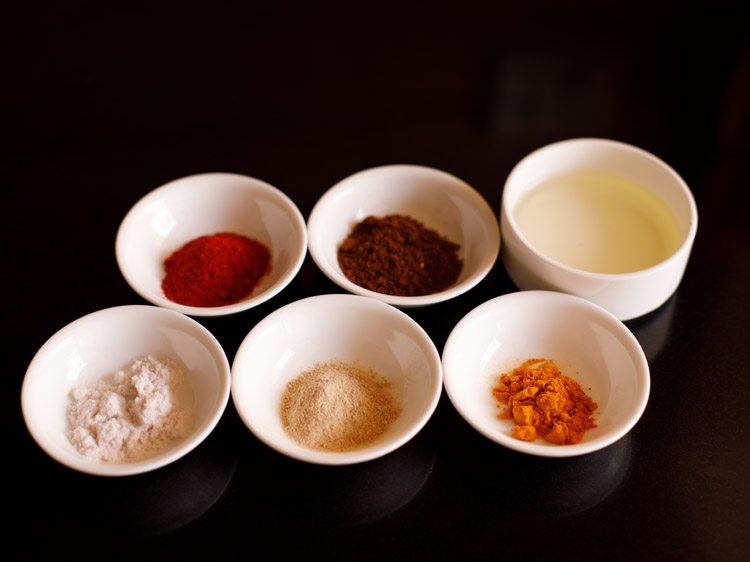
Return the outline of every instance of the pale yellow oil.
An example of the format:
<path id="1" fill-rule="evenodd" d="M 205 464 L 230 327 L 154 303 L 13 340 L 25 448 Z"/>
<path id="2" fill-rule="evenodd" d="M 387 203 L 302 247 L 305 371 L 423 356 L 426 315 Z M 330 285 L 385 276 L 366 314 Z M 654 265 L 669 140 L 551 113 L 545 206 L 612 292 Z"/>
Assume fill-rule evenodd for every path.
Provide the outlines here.
<path id="1" fill-rule="evenodd" d="M 521 199 L 514 212 L 515 221 L 523 234 L 532 246 L 550 258 L 574 268 L 597 273 L 624 273 L 637 271 L 656 265 L 674 253 L 681 244 L 681 235 L 676 219 L 664 201 L 644 186 L 625 177 L 598 171 L 585 170 L 552 177 L 536 186 Z"/>

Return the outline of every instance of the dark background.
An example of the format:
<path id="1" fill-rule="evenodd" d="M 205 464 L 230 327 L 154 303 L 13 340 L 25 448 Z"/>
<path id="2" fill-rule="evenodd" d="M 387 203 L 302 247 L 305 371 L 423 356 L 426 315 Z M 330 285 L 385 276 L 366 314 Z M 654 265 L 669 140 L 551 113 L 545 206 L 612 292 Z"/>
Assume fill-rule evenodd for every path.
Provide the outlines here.
<path id="1" fill-rule="evenodd" d="M 368 559 L 439 559 L 740 560 L 750 552 L 749 337 L 750 237 L 747 190 L 750 185 L 750 20 L 742 2 L 535 2 L 517 3 L 461 1 L 442 8 L 432 3 L 343 3 L 316 8 L 285 2 L 190 5 L 163 1 L 142 9 L 133 4 L 62 2 L 3 9 L 2 144 L 5 332 L 11 359 L 2 387 L 7 430 L 4 547 L 16 559 L 172 559 L 251 559 L 259 555 Z M 624 439 L 600 452 L 573 459 L 537 459 L 502 449 L 470 429 L 444 395 L 431 421 L 413 441 L 385 458 L 352 467 L 314 467 L 282 457 L 258 442 L 242 424 L 231 402 L 216 430 L 203 445 L 177 463 L 145 475 L 112 480 L 75 473 L 47 457 L 26 432 L 18 400 L 25 370 L 40 345 L 67 323 L 101 308 L 143 302 L 121 278 L 113 252 L 119 222 L 141 196 L 172 179 L 199 172 L 226 171 L 262 178 L 291 196 L 305 217 L 325 190 L 350 173 L 381 164 L 414 163 L 446 170 L 472 184 L 497 211 L 505 177 L 521 156 L 546 143 L 579 136 L 600 136 L 635 144 L 666 160 L 686 179 L 698 202 L 699 228 L 692 256 L 679 291 L 661 309 L 627 324 L 644 346 L 651 367 L 652 393 L 642 420 Z M 298 276 L 281 294 L 253 310 L 225 318 L 197 319 L 219 338 L 231 362 L 242 339 L 258 321 L 281 305 L 309 295 L 341 291 L 321 274 L 308 256 Z M 515 289 L 499 263 L 477 288 L 447 303 L 406 311 L 430 333 L 439 351 L 456 322 L 479 303 Z"/>

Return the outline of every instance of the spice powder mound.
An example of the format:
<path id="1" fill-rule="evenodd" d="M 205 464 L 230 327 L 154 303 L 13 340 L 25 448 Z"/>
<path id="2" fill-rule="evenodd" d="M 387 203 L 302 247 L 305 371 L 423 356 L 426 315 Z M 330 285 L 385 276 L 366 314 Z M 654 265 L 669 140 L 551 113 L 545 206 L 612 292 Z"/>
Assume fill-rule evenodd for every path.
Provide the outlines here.
<path id="1" fill-rule="evenodd" d="M 393 395 L 390 382 L 373 371 L 340 361 L 330 361 L 318 364 L 288 383 L 281 400 L 281 419 L 283 427 L 287 434 L 300 444 L 313 449 L 340 452 L 361 448 L 378 438 L 401 413 L 401 406 Z"/>
<path id="2" fill-rule="evenodd" d="M 507 405 L 497 416 L 501 419 L 512 419 L 515 423 L 512 436 L 517 439 L 525 441 L 534 441 L 538 436 L 554 444 L 572 444 L 579 443 L 588 429 L 596 427 L 592 417 L 597 406 L 574 379 L 563 374 L 553 360 L 532 358 L 527 360 L 509 374 L 501 374 L 498 385 L 492 389 L 492 394 L 499 402 L 498 406 Z"/>
<path id="3" fill-rule="evenodd" d="M 183 371 L 173 359 L 160 360 L 150 355 L 133 359 L 128 367 L 120 370 L 94 384 L 75 387 L 71 392 L 67 411 L 69 427 L 66 434 L 72 445 L 85 457 L 105 462 L 130 462 L 143 459 L 163 450 L 187 436 L 193 425 L 193 414 L 180 400 L 186 384 Z"/>
<path id="4" fill-rule="evenodd" d="M 422 296 L 442 291 L 457 282 L 464 263 L 458 256 L 459 245 L 426 227 L 420 222 L 408 216 L 394 214 L 381 217 L 369 216 L 356 225 L 338 249 L 338 262 L 343 272 L 349 280 L 365 288 L 379 293 L 398 296 Z"/>
<path id="5" fill-rule="evenodd" d="M 164 262 L 165 275 L 161 286 L 166 297 L 174 302 L 188 306 L 207 307 L 223 306 L 236 303 L 251 295 L 255 288 L 271 269 L 271 255 L 269 250 L 264 244 L 248 237 L 233 233 L 223 232 L 193 239 L 173 253 Z"/>

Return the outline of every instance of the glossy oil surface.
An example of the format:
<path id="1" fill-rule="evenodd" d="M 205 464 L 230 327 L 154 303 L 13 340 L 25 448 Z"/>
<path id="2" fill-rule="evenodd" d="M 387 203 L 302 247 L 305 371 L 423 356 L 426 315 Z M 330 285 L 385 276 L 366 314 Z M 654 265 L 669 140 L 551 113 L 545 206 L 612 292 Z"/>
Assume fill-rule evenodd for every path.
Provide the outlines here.
<path id="1" fill-rule="evenodd" d="M 514 215 L 518 226 L 531 245 L 550 258 L 574 268 L 596 273 L 628 273 L 652 267 L 671 256 L 679 247 L 682 241 L 676 219 L 664 201 L 645 186 L 623 176 L 595 170 L 580 170 L 551 177 L 533 188 L 518 202 Z"/>

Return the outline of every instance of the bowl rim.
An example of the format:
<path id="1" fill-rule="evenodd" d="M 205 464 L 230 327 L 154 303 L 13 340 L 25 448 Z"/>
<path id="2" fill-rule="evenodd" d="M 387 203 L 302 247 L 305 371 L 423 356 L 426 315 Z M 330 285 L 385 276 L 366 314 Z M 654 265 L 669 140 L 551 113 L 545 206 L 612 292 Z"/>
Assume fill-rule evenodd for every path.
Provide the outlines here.
<path id="1" fill-rule="evenodd" d="M 313 207 L 307 219 L 309 253 L 320 270 L 333 282 L 350 293 L 373 298 L 400 308 L 420 307 L 450 300 L 472 289 L 488 275 L 497 261 L 500 252 L 501 240 L 500 228 L 495 213 L 481 193 L 465 181 L 450 173 L 436 168 L 422 165 L 402 163 L 381 165 L 364 169 L 353 173 L 339 180 L 320 197 Z M 342 273 L 329 265 L 315 235 L 322 222 L 320 217 L 323 208 L 331 206 L 344 190 L 351 189 L 351 183 L 363 176 L 383 173 L 391 170 L 419 173 L 432 176 L 439 176 L 451 182 L 455 192 L 464 195 L 486 219 L 484 226 L 489 228 L 492 239 L 486 255 L 474 273 L 462 281 L 442 291 L 427 295 L 415 296 L 404 296 L 390 295 L 369 290 L 351 281 Z"/>
<path id="2" fill-rule="evenodd" d="M 553 142 L 542 146 L 527 154 L 513 166 L 503 185 L 500 208 L 501 230 L 504 225 L 513 232 L 525 249 L 531 252 L 536 259 L 549 266 L 586 279 L 608 281 L 619 280 L 624 281 L 644 277 L 670 267 L 690 251 L 697 233 L 698 213 L 694 196 L 683 178 L 667 163 L 652 153 L 633 145 L 612 139 L 593 137 L 580 137 Z M 521 167 L 526 165 L 528 161 L 544 152 L 572 144 L 593 144 L 613 147 L 642 157 L 663 168 L 674 180 L 686 201 L 689 209 L 689 224 L 680 246 L 670 255 L 654 265 L 635 271 L 619 273 L 605 273 L 588 271 L 567 265 L 544 254 L 531 244 L 519 228 L 509 207 L 508 185 L 520 172 Z"/>
<path id="3" fill-rule="evenodd" d="M 28 432 L 36 443 L 48 456 L 62 465 L 79 472 L 97 476 L 116 477 L 136 475 L 156 470 L 174 462 L 185 456 L 201 444 L 215 428 L 223 415 L 229 400 L 231 386 L 230 367 L 226 354 L 218 341 L 212 333 L 195 320 L 176 311 L 151 305 L 134 304 L 111 307 L 94 311 L 78 318 L 63 326 L 50 336 L 37 351 L 27 367 L 22 384 L 20 397 L 22 416 Z M 219 397 L 215 410 L 201 428 L 175 446 L 152 457 L 133 462 L 119 463 L 107 463 L 87 459 L 83 456 L 63 455 L 45 439 L 43 425 L 32 413 L 32 404 L 35 398 L 31 393 L 30 387 L 34 379 L 42 376 L 41 366 L 60 341 L 91 321 L 102 317 L 117 316 L 133 312 L 155 316 L 169 317 L 189 327 L 206 346 L 207 350 L 213 358 L 218 360 L 217 367 L 219 374 Z"/>
<path id="4" fill-rule="evenodd" d="M 231 394 L 235 409 L 247 429 L 260 441 L 273 450 L 295 460 L 318 465 L 338 466 L 362 463 L 388 455 L 413 439 L 427 424 L 437 408 L 443 390 L 443 368 L 439 353 L 433 341 L 422 326 L 401 310 L 382 301 L 358 295 L 336 293 L 310 296 L 292 302 L 271 312 L 253 327 L 246 335 L 238 348 L 231 366 Z M 272 439 L 263 431 L 257 427 L 242 396 L 239 390 L 239 372 L 248 362 L 248 357 L 252 349 L 263 336 L 266 331 L 290 313 L 313 302 L 361 313 L 363 309 L 388 314 L 397 321 L 408 325 L 421 339 L 419 347 L 426 353 L 430 366 L 430 383 L 432 392 L 424 410 L 413 424 L 396 438 L 391 439 L 360 449 L 340 452 L 309 449 L 302 446 L 286 447 L 284 442 Z"/>
<path id="5" fill-rule="evenodd" d="M 229 315 L 244 311 L 257 306 L 271 299 L 289 285 L 301 268 L 307 253 L 308 241 L 307 227 L 303 215 L 292 199 L 275 186 L 263 180 L 251 176 L 228 172 L 204 172 L 190 175 L 174 179 L 151 190 L 134 203 L 123 218 L 118 228 L 115 240 L 115 255 L 119 270 L 129 286 L 140 296 L 147 301 L 157 306 L 174 310 L 187 315 L 207 317 Z M 242 181 L 243 189 L 263 192 L 273 196 L 286 213 L 293 224 L 296 236 L 299 240 L 296 251 L 292 253 L 293 261 L 277 282 L 266 288 L 263 292 L 234 304 L 212 307 L 189 306 L 174 302 L 164 296 L 158 296 L 144 290 L 138 282 L 138 278 L 127 268 L 126 251 L 126 235 L 129 229 L 150 202 L 167 193 L 171 193 L 180 189 L 190 182 L 199 181 L 203 179 L 208 180 L 212 179 Z"/>
<path id="6" fill-rule="evenodd" d="M 443 369 L 443 381 L 447 396 L 459 414 L 470 426 L 490 440 L 502 446 L 515 451 L 536 456 L 557 458 L 579 456 L 600 450 L 618 441 L 632 430 L 641 418 L 647 406 L 650 393 L 651 381 L 649 365 L 641 345 L 629 329 L 615 316 L 604 308 L 581 297 L 555 291 L 537 290 L 529 290 L 503 294 L 486 301 L 468 312 L 456 325 L 448 336 L 442 353 Z M 490 432 L 479 422 L 473 412 L 464 408 L 457 396 L 456 374 L 448 368 L 449 359 L 456 353 L 459 339 L 470 325 L 486 314 L 496 314 L 498 309 L 512 302 L 544 298 L 552 302 L 565 303 L 581 308 L 605 323 L 610 332 L 615 334 L 618 340 L 626 346 L 635 363 L 638 377 L 642 387 L 633 405 L 625 423 L 590 441 L 585 440 L 580 443 L 554 447 L 515 439 L 500 432 Z"/>

